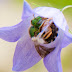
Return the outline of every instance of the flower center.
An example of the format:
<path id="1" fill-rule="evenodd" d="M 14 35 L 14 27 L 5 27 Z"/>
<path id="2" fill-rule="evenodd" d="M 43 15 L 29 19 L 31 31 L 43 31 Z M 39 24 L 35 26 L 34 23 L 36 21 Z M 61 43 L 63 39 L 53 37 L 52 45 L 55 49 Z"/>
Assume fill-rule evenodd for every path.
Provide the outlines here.
<path id="1" fill-rule="evenodd" d="M 41 57 L 44 57 L 55 49 L 55 47 L 53 48 L 47 48 L 40 45 L 41 44 L 48 44 L 54 41 L 55 41 L 55 40 L 58 35 L 58 27 L 56 27 L 56 25 L 54 23 L 52 18 L 46 18 L 39 16 L 37 17 L 32 20 L 31 21 L 31 26 L 29 30 L 29 33 L 31 37 L 33 42 L 35 43 L 35 47 L 37 51 Z"/>
<path id="2" fill-rule="evenodd" d="M 39 17 L 37 17 L 32 20 L 31 21 L 31 26 L 29 30 L 30 35 L 32 39 L 32 41 L 37 42 L 39 44 L 46 44 L 50 43 L 54 41 L 58 35 L 58 27 L 56 27 L 56 25 L 54 23 L 52 18 L 46 18 L 38 16 Z"/>

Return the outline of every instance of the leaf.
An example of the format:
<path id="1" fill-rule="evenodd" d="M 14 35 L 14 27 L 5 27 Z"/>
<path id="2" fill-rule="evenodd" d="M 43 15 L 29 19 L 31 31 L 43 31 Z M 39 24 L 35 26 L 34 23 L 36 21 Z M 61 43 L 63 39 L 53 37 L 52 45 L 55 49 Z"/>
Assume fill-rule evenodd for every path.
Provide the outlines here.
<path id="1" fill-rule="evenodd" d="M 32 5 L 32 3 L 34 3 L 40 6 L 44 6 L 53 7 L 60 9 L 67 5 L 72 5 L 72 0 L 25 0 L 29 2 L 29 3 L 33 8 L 37 6 Z"/>

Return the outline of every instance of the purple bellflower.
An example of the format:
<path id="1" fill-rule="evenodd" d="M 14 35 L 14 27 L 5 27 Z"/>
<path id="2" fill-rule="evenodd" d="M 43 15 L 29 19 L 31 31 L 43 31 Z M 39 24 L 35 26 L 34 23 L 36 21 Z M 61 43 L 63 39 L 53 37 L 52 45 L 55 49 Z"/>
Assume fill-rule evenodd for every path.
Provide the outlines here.
<path id="1" fill-rule="evenodd" d="M 26 70 L 30 68 L 38 62 L 43 58 L 43 62 L 46 68 L 49 72 L 62 72 L 61 59 L 60 57 L 61 49 L 65 47 L 71 43 L 72 43 L 72 33 L 71 35 L 68 31 L 68 26 L 65 18 L 62 12 L 58 9 L 50 7 L 38 7 L 32 10 L 29 5 L 25 0 L 24 3 L 22 17 L 22 21 L 18 24 L 14 26 L 8 27 L 6 27 L 0 28 L 0 38 L 1 38 L 9 42 L 14 42 L 18 41 L 15 51 L 13 59 L 13 66 L 12 70 L 15 71 L 22 71 Z M 39 25 L 39 31 L 38 29 L 39 33 L 37 35 L 37 33 L 35 34 L 34 32 L 34 36 L 31 36 L 30 33 L 31 32 L 33 31 L 30 31 L 30 27 L 32 26 L 33 19 L 37 19 L 39 16 L 41 19 L 38 23 L 42 22 L 41 23 L 40 27 Z"/>

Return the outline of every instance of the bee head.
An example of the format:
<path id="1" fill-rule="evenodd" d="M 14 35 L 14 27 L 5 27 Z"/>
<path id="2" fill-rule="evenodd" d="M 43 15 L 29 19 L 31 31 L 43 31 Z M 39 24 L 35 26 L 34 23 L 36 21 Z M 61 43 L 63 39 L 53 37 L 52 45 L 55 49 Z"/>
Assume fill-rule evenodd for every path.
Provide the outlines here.
<path id="1" fill-rule="evenodd" d="M 34 27 L 39 28 L 40 24 L 41 26 L 41 21 L 42 17 L 39 16 L 37 17 L 32 20 L 31 19 L 31 23 Z"/>

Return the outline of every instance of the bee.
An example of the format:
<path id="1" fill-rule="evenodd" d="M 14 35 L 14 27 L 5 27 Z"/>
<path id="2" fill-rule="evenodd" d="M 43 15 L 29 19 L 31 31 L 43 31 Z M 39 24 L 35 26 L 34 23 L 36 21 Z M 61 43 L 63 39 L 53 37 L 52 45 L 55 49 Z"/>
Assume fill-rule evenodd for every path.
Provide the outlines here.
<path id="1" fill-rule="evenodd" d="M 31 20 L 31 26 L 29 30 L 30 35 L 33 41 L 35 41 L 35 48 L 36 48 L 36 50 L 38 53 L 43 58 L 46 57 L 46 55 L 47 55 L 55 49 L 55 47 L 54 48 L 48 48 L 40 45 L 40 44 L 38 44 L 38 43 L 45 43 L 46 44 L 47 43 L 47 44 L 53 42 L 56 38 L 58 36 L 58 31 L 59 30 L 58 27 L 54 23 L 52 18 L 44 18 L 44 17 L 39 16 L 33 19 L 33 20 Z M 37 43 L 37 42 L 39 42 Z"/>
<path id="2" fill-rule="evenodd" d="M 35 36 L 36 37 L 39 33 L 39 31 L 40 33 L 39 28 L 43 21 L 47 19 L 48 18 L 46 18 L 39 16 L 37 17 L 32 20 L 31 21 L 31 25 L 32 25 L 29 30 L 30 35 L 31 37 Z"/>
<path id="3" fill-rule="evenodd" d="M 37 37 L 41 31 L 45 29 L 45 31 L 42 33 L 41 37 L 45 41 L 45 43 L 50 43 L 53 42 L 56 38 L 58 36 L 58 29 L 54 23 L 52 18 L 44 18 L 44 17 L 39 16 L 33 19 L 33 20 L 31 20 L 31 24 L 32 26 L 30 27 L 29 32 L 30 33 L 31 39 L 32 37 Z M 47 25 L 50 25 L 47 27 Z M 46 27 L 47 27 L 47 28 Z M 46 28 L 46 29 L 45 28 Z"/>

